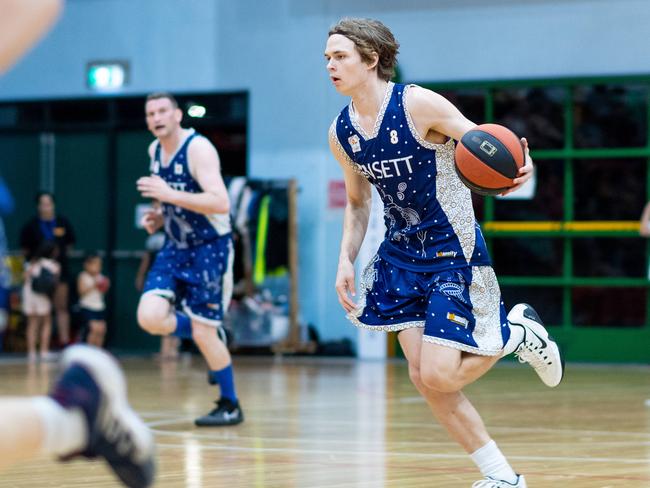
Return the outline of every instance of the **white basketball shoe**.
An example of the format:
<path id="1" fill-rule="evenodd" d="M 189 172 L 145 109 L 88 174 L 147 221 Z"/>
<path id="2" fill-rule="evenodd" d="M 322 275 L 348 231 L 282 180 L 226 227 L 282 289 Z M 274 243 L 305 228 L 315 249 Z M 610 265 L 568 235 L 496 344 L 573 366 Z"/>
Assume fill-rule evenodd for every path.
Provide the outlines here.
<path id="1" fill-rule="evenodd" d="M 62 373 L 48 395 L 66 409 L 79 409 L 84 415 L 88 429 L 88 443 L 83 450 L 64 456 L 61 460 L 67 460 L 79 456 L 90 458 L 103 457 L 126 486 L 130 488 L 148 488 L 153 482 L 155 472 L 154 439 L 150 430 L 130 407 L 127 401 L 126 381 L 123 372 L 115 359 L 106 352 L 93 346 L 77 345 L 66 348 L 61 360 Z"/>
<path id="2" fill-rule="evenodd" d="M 523 475 L 518 475 L 516 482 L 513 484 L 503 480 L 499 480 L 489 477 L 487 477 L 482 480 L 477 481 L 473 483 L 472 488 L 527 488 L 527 484 Z"/>
<path id="3" fill-rule="evenodd" d="M 550 387 L 555 387 L 561 382 L 564 374 L 564 361 L 558 346 L 554 339 L 549 335 L 537 313 L 529 304 L 521 303 L 514 306 L 507 317 L 511 327 L 516 326 L 522 327 L 524 332 L 522 343 L 513 351 L 521 363 L 528 363 L 533 367 L 543 383 Z"/>

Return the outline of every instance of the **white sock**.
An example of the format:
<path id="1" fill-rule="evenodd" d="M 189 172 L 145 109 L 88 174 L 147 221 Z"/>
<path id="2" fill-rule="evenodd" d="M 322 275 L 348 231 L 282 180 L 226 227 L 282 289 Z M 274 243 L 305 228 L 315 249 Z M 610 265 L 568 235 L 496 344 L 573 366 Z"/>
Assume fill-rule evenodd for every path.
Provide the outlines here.
<path id="1" fill-rule="evenodd" d="M 513 353 L 522 342 L 524 338 L 524 327 L 517 325 L 509 324 L 510 332 L 510 337 L 503 349 L 502 356 L 505 356 Z"/>
<path id="2" fill-rule="evenodd" d="M 471 454 L 471 458 L 480 470 L 483 476 L 488 476 L 498 480 L 502 480 L 514 484 L 517 480 L 517 475 L 507 461 L 495 442 L 492 440 Z"/>
<path id="3" fill-rule="evenodd" d="M 42 396 L 33 398 L 32 403 L 42 423 L 44 435 L 41 449 L 43 453 L 62 456 L 83 450 L 86 446 L 88 441 L 87 427 L 83 412 L 79 408 L 67 409 L 49 397 Z"/>

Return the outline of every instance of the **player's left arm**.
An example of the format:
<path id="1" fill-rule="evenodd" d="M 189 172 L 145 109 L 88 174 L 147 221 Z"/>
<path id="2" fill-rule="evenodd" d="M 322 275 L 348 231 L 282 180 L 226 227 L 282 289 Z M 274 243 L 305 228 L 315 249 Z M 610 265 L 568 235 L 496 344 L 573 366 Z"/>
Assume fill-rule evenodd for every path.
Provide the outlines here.
<path id="1" fill-rule="evenodd" d="M 407 105 L 412 118 L 423 139 L 431 131 L 437 132 L 459 141 L 466 132 L 473 128 L 477 125 L 466 118 L 454 105 L 441 95 L 418 86 L 413 86 L 407 93 Z M 518 189 L 533 176 L 534 167 L 529 152 L 528 144 L 526 138 L 520 138 L 525 151 L 526 159 L 524 166 L 519 171 L 519 176 L 512 181 L 516 184 L 501 195 L 507 194 Z"/>
<path id="2" fill-rule="evenodd" d="M 230 209 L 229 195 L 221 174 L 221 165 L 218 153 L 213 144 L 206 138 L 201 136 L 193 139 L 188 150 L 188 164 L 192 175 L 203 189 L 203 193 L 195 194 L 184 194 L 190 197 L 185 208 L 202 213 L 228 213 Z"/>
<path id="3" fill-rule="evenodd" d="M 181 207 L 202 214 L 221 214 L 228 213 L 230 209 L 228 193 L 221 175 L 219 155 L 213 145 L 205 137 L 196 137 L 191 142 L 188 149 L 188 164 L 191 174 L 203 191 L 199 193 L 193 193 L 176 190 L 172 188 L 161 178 L 157 175 L 139 178 L 137 182 L 138 189 L 143 196 Z"/>

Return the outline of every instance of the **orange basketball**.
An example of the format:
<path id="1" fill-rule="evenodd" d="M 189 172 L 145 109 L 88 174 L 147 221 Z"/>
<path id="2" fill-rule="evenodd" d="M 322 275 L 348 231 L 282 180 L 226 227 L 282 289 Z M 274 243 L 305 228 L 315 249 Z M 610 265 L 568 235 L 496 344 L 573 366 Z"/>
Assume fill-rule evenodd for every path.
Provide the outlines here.
<path id="1" fill-rule="evenodd" d="M 98 290 L 102 293 L 106 293 L 110 287 L 110 281 L 108 277 L 101 275 L 97 278 L 96 282 L 96 286 Z"/>
<path id="2" fill-rule="evenodd" d="M 496 124 L 483 124 L 477 126 L 466 133 L 456 147 L 455 154 L 455 167 L 458 175 L 468 188 L 479 194 L 486 195 L 494 195 L 499 194 L 513 186 L 513 179 L 517 177 L 518 171 L 525 163 L 525 155 L 523 146 L 519 138 L 506 127 Z"/>

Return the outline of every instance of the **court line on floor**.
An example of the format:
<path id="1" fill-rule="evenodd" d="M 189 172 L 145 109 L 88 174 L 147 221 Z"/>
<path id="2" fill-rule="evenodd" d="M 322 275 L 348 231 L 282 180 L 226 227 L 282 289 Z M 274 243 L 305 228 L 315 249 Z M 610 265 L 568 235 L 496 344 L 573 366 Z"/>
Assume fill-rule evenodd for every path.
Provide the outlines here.
<path id="1" fill-rule="evenodd" d="M 202 445 L 201 449 L 233 452 L 291 454 L 327 456 L 356 456 L 431 459 L 467 459 L 467 454 L 416 453 L 408 452 L 374 451 L 335 450 L 321 449 L 254 447 L 209 444 Z M 632 464 L 648 464 L 650 459 L 646 458 L 638 459 L 627 458 L 627 459 L 603 457 L 581 457 L 559 456 L 533 456 L 511 455 L 509 459 L 521 461 L 546 462 L 568 462 Z M 182 444 L 158 442 L 156 447 L 163 448 L 184 449 L 186 445 Z M 180 436 L 186 436 L 187 433 L 169 433 L 165 435 Z"/>
<path id="2" fill-rule="evenodd" d="M 544 433 L 558 435 L 606 436 L 607 437 L 619 436 L 636 437 L 650 440 L 650 433 L 618 431 L 604 431 L 572 429 L 564 429 L 537 427 L 523 427 L 490 425 L 490 431 L 533 433 Z M 183 416 L 173 417 L 146 423 L 153 428 L 182 423 L 193 423 L 193 417 L 189 416 Z M 315 420 L 311 419 L 303 419 L 308 421 L 313 425 L 319 424 L 334 425 L 357 425 L 361 422 L 357 420 L 325 420 L 319 418 Z M 419 422 L 390 422 L 391 427 L 400 427 L 405 428 L 410 427 L 422 429 L 423 424 Z M 258 416 L 252 417 L 248 415 L 249 421 L 253 419 L 258 422 L 267 423 L 272 420 L 276 425 L 279 417 L 271 417 L 267 418 Z M 443 427 L 433 421 L 425 427 L 441 430 Z M 296 419 L 287 419 L 292 423 Z M 162 430 L 160 432 L 170 432 Z M 148 416 L 142 414 L 145 418 Z"/>
<path id="3" fill-rule="evenodd" d="M 267 444 L 297 444 L 304 445 L 315 444 L 322 445 L 333 444 L 340 445 L 342 439 L 328 439 L 320 438 L 316 439 L 277 437 L 269 436 L 265 437 L 241 435 L 230 431 L 226 434 L 202 434 L 196 430 L 190 429 L 182 432 L 152 429 L 161 437 L 167 436 L 189 438 L 198 440 L 223 441 L 231 441 L 236 440 L 242 443 L 247 442 L 263 442 Z M 457 443 L 450 441 L 416 441 L 412 440 L 406 441 L 389 441 L 383 440 L 388 449 L 395 449 L 404 446 L 431 448 L 431 445 L 457 447 Z M 630 447 L 645 448 L 650 446 L 650 442 L 598 442 L 598 449 L 603 449 L 619 447 Z M 349 446 L 357 445 L 361 448 L 377 443 L 377 439 L 368 438 L 367 440 L 347 438 L 345 442 Z M 540 440 L 521 442 L 504 441 L 504 444 L 519 446 L 523 445 L 540 446 Z M 575 441 L 571 443 L 563 442 L 562 445 L 565 450 L 569 447 L 576 448 L 584 446 L 586 442 Z M 557 445 L 557 440 L 552 442 Z M 650 458 L 646 461 L 650 463 Z"/>

